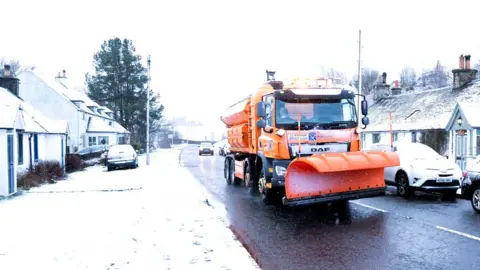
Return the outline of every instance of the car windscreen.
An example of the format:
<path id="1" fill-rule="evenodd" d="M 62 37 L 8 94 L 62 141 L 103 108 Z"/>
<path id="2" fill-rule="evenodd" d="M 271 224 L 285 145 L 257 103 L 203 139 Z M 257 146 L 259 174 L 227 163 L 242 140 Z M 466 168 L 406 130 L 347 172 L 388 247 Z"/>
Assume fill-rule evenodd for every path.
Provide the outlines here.
<path id="1" fill-rule="evenodd" d="M 212 146 L 212 144 L 208 143 L 202 143 L 200 146 L 204 148 L 211 148 Z"/>
<path id="2" fill-rule="evenodd" d="M 113 154 L 113 153 L 117 154 L 121 152 L 125 153 L 129 153 L 134 152 L 132 147 L 128 145 L 115 145 L 117 146 L 112 146 L 108 152 Z"/>

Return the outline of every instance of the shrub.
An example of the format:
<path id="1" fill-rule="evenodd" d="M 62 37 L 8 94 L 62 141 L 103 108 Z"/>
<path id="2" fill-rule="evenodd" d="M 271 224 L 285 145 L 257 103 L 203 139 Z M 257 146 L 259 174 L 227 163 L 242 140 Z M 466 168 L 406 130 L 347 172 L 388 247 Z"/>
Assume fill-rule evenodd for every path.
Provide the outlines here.
<path id="1" fill-rule="evenodd" d="M 85 168 L 86 167 L 84 161 L 77 155 L 66 155 L 65 161 L 66 167 L 66 172 L 69 173 L 81 170 Z"/>
<path id="2" fill-rule="evenodd" d="M 20 173 L 17 174 L 17 186 L 21 188 L 29 189 L 31 187 L 35 187 L 40 185 L 42 181 L 41 180 L 40 176 L 36 175 L 33 171 L 28 170 L 28 171 Z"/>
<path id="3" fill-rule="evenodd" d="M 40 177 L 42 182 L 46 182 L 53 183 L 55 179 L 56 180 L 61 178 L 65 175 L 62 168 L 60 162 L 56 161 L 40 161 L 39 163 L 35 165 L 33 171 L 36 175 Z"/>

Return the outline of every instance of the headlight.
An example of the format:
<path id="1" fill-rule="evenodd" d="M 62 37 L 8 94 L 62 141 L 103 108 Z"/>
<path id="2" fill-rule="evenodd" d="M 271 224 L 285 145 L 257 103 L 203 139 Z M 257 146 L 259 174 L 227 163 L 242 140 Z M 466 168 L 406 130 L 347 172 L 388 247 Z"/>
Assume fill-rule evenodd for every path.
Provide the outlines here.
<path id="1" fill-rule="evenodd" d="M 286 168 L 281 166 L 275 166 L 275 170 L 277 175 L 282 176 L 284 176 L 286 172 Z"/>

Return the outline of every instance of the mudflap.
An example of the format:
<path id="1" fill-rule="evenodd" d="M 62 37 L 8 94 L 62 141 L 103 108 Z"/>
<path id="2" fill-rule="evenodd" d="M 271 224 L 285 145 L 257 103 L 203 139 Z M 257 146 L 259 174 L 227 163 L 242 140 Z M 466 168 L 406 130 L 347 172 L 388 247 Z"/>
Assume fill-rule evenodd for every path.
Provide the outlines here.
<path id="1" fill-rule="evenodd" d="M 298 158 L 292 161 L 287 169 L 285 177 L 285 187 L 286 195 L 283 201 L 284 205 L 293 205 L 319 203 L 326 203 L 335 201 L 377 196 L 385 194 L 384 167 L 400 166 L 400 161 L 398 155 L 394 152 L 371 151 L 367 152 L 358 151 L 358 152 L 313 154 L 314 156 Z"/>

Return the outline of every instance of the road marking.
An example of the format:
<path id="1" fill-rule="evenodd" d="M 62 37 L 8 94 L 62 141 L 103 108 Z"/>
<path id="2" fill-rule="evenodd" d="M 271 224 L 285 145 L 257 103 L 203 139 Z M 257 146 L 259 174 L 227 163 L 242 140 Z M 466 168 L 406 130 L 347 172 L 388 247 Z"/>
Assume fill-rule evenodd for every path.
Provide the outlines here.
<path id="1" fill-rule="evenodd" d="M 354 201 L 352 201 L 350 202 L 367 208 L 368 208 L 379 211 L 385 213 L 389 212 L 388 211 L 383 209 L 378 208 L 368 205 L 358 202 Z"/>
<path id="2" fill-rule="evenodd" d="M 440 226 L 436 226 L 436 228 L 442 230 L 459 235 L 473 240 L 480 241 L 480 237 L 475 236 L 468 234 L 457 231 L 447 228 Z"/>

